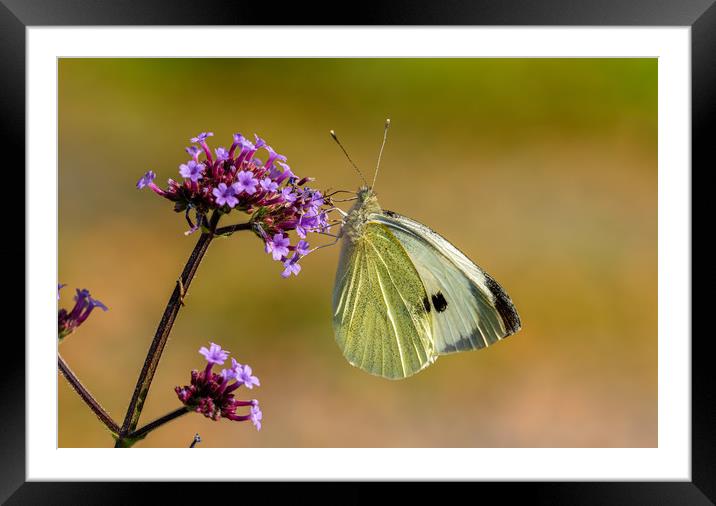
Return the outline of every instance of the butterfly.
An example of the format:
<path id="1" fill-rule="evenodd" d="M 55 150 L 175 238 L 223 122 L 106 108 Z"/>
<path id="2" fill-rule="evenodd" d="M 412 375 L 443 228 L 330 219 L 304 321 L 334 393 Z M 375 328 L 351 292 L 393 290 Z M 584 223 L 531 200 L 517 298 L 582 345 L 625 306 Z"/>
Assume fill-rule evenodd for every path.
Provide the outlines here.
<path id="1" fill-rule="evenodd" d="M 336 235 L 342 243 L 333 292 L 333 324 L 336 341 L 349 363 L 371 374 L 390 379 L 406 378 L 426 368 L 441 355 L 487 347 L 516 332 L 521 328 L 520 318 L 509 296 L 497 282 L 446 239 L 421 223 L 381 207 L 374 191 L 376 169 L 373 184 L 359 187 L 353 207 L 343 215 L 340 232 Z M 378 162 L 379 166 L 391 120 L 387 120 Z M 362 175 L 332 131 L 332 135 L 358 173 Z"/>

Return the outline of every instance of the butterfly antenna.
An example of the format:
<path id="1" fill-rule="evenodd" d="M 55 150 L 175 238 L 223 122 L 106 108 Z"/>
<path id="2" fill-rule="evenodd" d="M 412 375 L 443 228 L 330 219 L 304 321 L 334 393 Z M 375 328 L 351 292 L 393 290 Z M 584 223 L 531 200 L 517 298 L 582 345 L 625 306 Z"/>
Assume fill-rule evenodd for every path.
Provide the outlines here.
<path id="1" fill-rule="evenodd" d="M 346 150 L 338 139 L 336 134 L 334 130 L 330 130 L 330 134 L 331 136 L 341 149 L 346 157 L 350 163 L 354 168 L 359 175 L 365 185 L 367 186 L 367 182 L 361 171 L 353 161 L 348 154 Z"/>
<path id="2" fill-rule="evenodd" d="M 388 131 L 391 123 L 390 119 L 386 119 L 384 130 L 384 135 L 377 162 L 377 163 L 371 188 L 372 189 L 374 188 L 378 173 L 383 152 L 384 147 L 386 143 Z"/>

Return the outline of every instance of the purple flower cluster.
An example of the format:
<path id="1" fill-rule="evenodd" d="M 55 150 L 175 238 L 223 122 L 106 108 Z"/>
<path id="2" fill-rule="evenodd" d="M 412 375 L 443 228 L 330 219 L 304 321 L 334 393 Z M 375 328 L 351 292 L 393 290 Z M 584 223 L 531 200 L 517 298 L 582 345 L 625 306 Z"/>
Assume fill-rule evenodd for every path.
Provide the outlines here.
<path id="1" fill-rule="evenodd" d="M 137 189 L 148 187 L 159 195 L 175 203 L 174 208 L 176 212 L 184 212 L 191 228 L 187 233 L 191 233 L 209 223 L 208 215 L 212 210 L 224 215 L 236 210 L 251 215 L 252 228 L 265 243 L 266 252 L 283 265 L 283 278 L 300 272 L 299 259 L 310 251 L 306 238 L 309 233 L 325 232 L 329 226 L 327 218 L 330 203 L 320 191 L 303 186 L 313 178 L 298 178 L 286 163 L 286 157 L 278 153 L 262 139 L 255 135 L 254 143 L 237 132 L 229 149 L 218 147 L 212 152 L 206 141 L 214 133 L 204 132 L 190 140 L 196 145 L 185 148 L 192 159 L 179 166 L 179 173 L 183 180 L 168 179 L 168 188 L 162 189 L 153 182 L 157 174 L 150 170 L 137 181 Z M 291 245 L 287 233 L 294 229 L 301 240 L 297 245 Z M 261 149 L 268 155 L 265 163 L 254 156 Z M 196 215 L 196 223 L 192 223 L 189 213 L 193 209 Z"/>
<path id="2" fill-rule="evenodd" d="M 214 343 L 210 343 L 210 348 L 201 347 L 199 353 L 204 356 L 208 364 L 203 371 L 193 370 L 191 374 L 191 384 L 181 387 L 174 387 L 178 397 L 183 404 L 211 419 L 218 420 L 223 417 L 235 421 L 242 421 L 251 420 L 257 430 L 261 429 L 262 414 L 257 400 L 245 401 L 235 399 L 233 392 L 241 386 L 251 389 L 255 386 L 260 386 L 259 379 L 254 375 L 250 366 L 239 364 L 235 359 L 231 359 L 231 368 L 223 369 L 218 373 L 212 372 L 213 365 L 222 365 L 229 357 L 229 352 Z M 250 407 L 249 414 L 245 415 L 236 414 L 237 408 L 246 406 Z"/>
<path id="3" fill-rule="evenodd" d="M 58 313 L 58 335 L 60 341 L 73 332 L 89 317 L 94 308 L 98 307 L 105 311 L 109 310 L 103 303 L 98 300 L 91 297 L 90 292 L 86 289 L 77 289 L 76 294 L 74 298 L 75 304 L 72 310 L 68 312 L 66 309 L 60 309 Z M 58 291 L 57 298 L 60 299 L 60 291 L 66 284 L 58 284 Z"/>

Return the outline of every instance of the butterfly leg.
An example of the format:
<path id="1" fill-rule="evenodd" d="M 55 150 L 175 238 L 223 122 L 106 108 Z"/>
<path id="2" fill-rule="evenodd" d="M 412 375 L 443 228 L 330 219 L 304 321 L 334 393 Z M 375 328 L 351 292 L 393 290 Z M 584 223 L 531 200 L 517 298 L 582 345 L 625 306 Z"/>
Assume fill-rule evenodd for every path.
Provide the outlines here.
<path id="1" fill-rule="evenodd" d="M 339 236 L 338 235 L 325 232 L 316 232 L 319 233 L 321 235 L 323 235 L 335 238 L 339 238 Z"/>
<path id="2" fill-rule="evenodd" d="M 341 209 L 337 207 L 333 207 L 323 211 L 323 214 L 328 214 L 334 211 L 337 211 L 341 216 L 346 217 L 347 215 L 347 213 Z"/>
<path id="3" fill-rule="evenodd" d="M 340 236 L 332 236 L 336 238 L 333 242 L 326 244 L 324 244 L 315 248 L 314 248 L 310 251 L 311 253 L 323 248 L 334 246 L 340 239 Z M 331 234 L 326 234 L 329 235 Z"/>
<path id="4" fill-rule="evenodd" d="M 328 188 L 326 192 L 326 197 L 330 197 L 339 193 L 346 193 L 354 195 L 357 195 L 357 192 L 352 190 L 343 190 L 339 189 L 333 190 L 332 188 Z"/>
<path id="5" fill-rule="evenodd" d="M 333 242 L 329 242 L 328 244 L 323 244 L 311 250 L 311 253 L 322 248 L 327 248 L 335 245 L 339 241 L 343 235 L 340 231 L 338 234 L 330 234 L 327 232 L 319 231 L 321 232 L 317 232 L 322 235 L 326 235 L 329 237 L 333 237 Z M 332 227 L 334 227 L 343 223 L 342 219 L 341 221 L 328 226 L 325 230 L 329 230 Z"/>
<path id="6" fill-rule="evenodd" d="M 340 238 L 342 234 L 334 234 L 327 232 L 333 227 L 344 224 L 342 218 L 338 220 L 333 220 L 326 226 L 322 230 L 316 231 L 316 233 L 334 238 L 333 242 L 328 244 L 322 245 L 311 251 L 325 247 L 334 245 Z M 334 211 L 338 212 L 344 217 L 348 215 L 341 209 L 337 207 L 333 207 L 324 211 L 326 215 Z"/>

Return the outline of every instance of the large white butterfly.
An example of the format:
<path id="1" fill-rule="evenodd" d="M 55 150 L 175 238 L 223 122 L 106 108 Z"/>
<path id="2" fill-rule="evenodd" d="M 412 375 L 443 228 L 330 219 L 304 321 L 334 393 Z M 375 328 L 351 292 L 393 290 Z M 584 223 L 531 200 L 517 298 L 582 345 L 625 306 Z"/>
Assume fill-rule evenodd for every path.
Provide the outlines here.
<path id="1" fill-rule="evenodd" d="M 344 217 L 339 235 L 342 245 L 333 294 L 333 322 L 336 341 L 351 364 L 369 373 L 391 379 L 403 379 L 420 371 L 432 363 L 441 355 L 486 347 L 518 331 L 521 325 L 517 311 L 509 297 L 498 283 L 443 237 L 422 224 L 393 212 L 382 209 L 372 188 L 365 185 L 358 190 L 356 203 Z"/>

